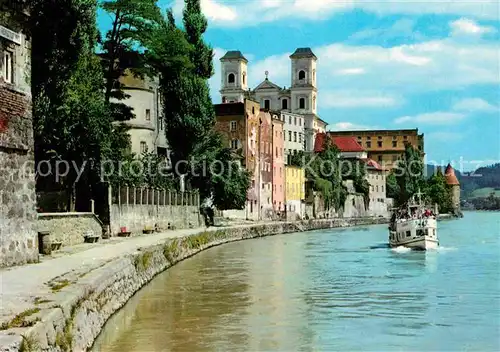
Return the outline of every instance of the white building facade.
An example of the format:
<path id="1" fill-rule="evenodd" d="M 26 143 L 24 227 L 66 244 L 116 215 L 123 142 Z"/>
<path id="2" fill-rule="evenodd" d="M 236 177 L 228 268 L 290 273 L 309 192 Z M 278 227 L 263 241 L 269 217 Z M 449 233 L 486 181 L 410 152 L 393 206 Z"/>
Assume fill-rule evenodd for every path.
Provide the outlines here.
<path id="1" fill-rule="evenodd" d="M 267 70 L 265 80 L 252 90 L 248 89 L 248 60 L 238 51 L 228 51 L 221 59 L 221 95 L 223 103 L 236 102 L 243 102 L 246 97 L 254 100 L 260 103 L 261 108 L 289 113 L 295 116 L 303 116 L 301 129 L 289 124 L 285 118 L 285 126 L 286 134 L 291 131 L 293 143 L 300 143 L 300 132 L 302 135 L 303 151 L 313 151 L 316 134 L 326 131 L 326 123 L 317 115 L 317 102 L 318 98 L 317 81 L 317 58 L 310 48 L 299 48 L 290 56 L 291 62 L 291 84 L 290 88 L 279 86 L 269 80 Z M 297 145 L 284 146 L 288 150 L 300 150 Z M 297 131 L 297 142 L 293 136 Z"/>
<path id="2" fill-rule="evenodd" d="M 131 152 L 137 155 L 147 152 L 152 152 L 159 155 L 168 156 L 168 144 L 166 139 L 164 122 L 161 105 L 161 99 L 159 91 L 159 83 L 157 79 L 144 78 L 144 79 L 137 78 L 132 75 L 126 75 L 119 80 L 124 84 L 123 91 L 129 97 L 121 101 L 123 103 L 132 108 L 135 116 L 133 119 L 123 122 L 130 128 L 128 132 L 130 137 L 131 145 Z"/>

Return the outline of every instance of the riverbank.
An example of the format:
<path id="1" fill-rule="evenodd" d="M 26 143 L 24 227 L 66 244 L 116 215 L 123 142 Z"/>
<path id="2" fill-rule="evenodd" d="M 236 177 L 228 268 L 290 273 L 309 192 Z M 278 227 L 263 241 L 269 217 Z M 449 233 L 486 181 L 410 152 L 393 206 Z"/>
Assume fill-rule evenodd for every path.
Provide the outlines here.
<path id="1" fill-rule="evenodd" d="M 0 351 L 84 351 L 90 347 L 108 318 L 123 306 L 132 295 L 151 280 L 154 276 L 180 261 L 208 248 L 229 242 L 266 236 L 312 230 L 384 223 L 387 219 L 379 218 L 330 219 L 301 222 L 281 222 L 203 229 L 182 230 L 159 234 L 131 238 L 126 241 L 114 244 L 107 244 L 87 250 L 30 265 L 8 269 L 1 272 L 2 288 L 1 296 L 2 306 L 1 316 Z"/>

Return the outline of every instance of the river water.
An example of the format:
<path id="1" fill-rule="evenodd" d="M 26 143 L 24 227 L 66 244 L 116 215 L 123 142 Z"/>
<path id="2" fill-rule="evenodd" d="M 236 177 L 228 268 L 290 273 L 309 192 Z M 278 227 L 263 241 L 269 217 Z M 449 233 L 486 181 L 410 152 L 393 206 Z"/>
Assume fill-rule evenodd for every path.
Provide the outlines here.
<path id="1" fill-rule="evenodd" d="M 148 285 L 142 289 L 116 314 L 109 320 L 94 346 L 94 351 L 118 352 L 131 351 L 349 351 L 500 351 L 500 213 L 467 212 L 463 219 L 439 222 L 438 228 L 441 247 L 436 251 L 421 252 L 387 248 L 387 225 L 290 234 L 232 243 L 210 249 L 180 263 L 158 276 Z"/>

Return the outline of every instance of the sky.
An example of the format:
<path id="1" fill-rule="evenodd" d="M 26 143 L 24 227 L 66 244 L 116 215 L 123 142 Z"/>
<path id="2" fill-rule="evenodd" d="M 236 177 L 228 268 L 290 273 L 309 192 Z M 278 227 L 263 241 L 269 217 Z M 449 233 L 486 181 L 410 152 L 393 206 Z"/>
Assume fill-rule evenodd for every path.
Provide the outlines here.
<path id="1" fill-rule="evenodd" d="M 470 170 L 500 161 L 500 0 L 210 0 L 201 0 L 203 10 L 210 24 L 204 38 L 214 49 L 214 75 L 209 81 L 213 103 L 220 103 L 220 57 L 228 50 L 240 50 L 248 60 L 248 81 L 253 89 L 265 78 L 265 71 L 269 71 L 269 79 L 280 86 L 290 86 L 291 76 L 290 54 L 298 47 L 311 47 L 318 59 L 317 73 L 318 85 L 318 115 L 329 124 L 328 130 L 418 128 L 420 133 L 424 133 L 427 162 L 441 164 L 450 162 L 459 169 Z M 180 23 L 184 0 L 158 0 L 162 8 L 172 7 Z M 105 30 L 108 23 L 104 14 L 99 15 L 100 30 Z"/>

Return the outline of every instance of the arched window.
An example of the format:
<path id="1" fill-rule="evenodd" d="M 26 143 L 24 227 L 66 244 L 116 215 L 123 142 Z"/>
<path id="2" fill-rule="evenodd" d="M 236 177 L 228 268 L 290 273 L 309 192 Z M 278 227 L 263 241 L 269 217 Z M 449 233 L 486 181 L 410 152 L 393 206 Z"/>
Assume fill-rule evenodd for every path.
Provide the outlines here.
<path id="1" fill-rule="evenodd" d="M 235 75 L 232 73 L 231 72 L 228 76 L 228 83 L 235 83 Z"/>
<path id="2" fill-rule="evenodd" d="M 283 99 L 282 102 L 282 109 L 288 109 L 288 101 L 287 99 Z"/>
<path id="3" fill-rule="evenodd" d="M 245 84 L 246 84 L 246 74 L 247 73 L 243 72 L 242 77 L 242 83 Z"/>
<path id="4" fill-rule="evenodd" d="M 300 98 L 299 101 L 299 109 L 305 109 L 305 98 Z"/>
<path id="5" fill-rule="evenodd" d="M 299 73 L 298 77 L 300 81 L 301 80 L 304 80 L 306 78 L 306 74 L 304 70 L 300 70 Z"/>

